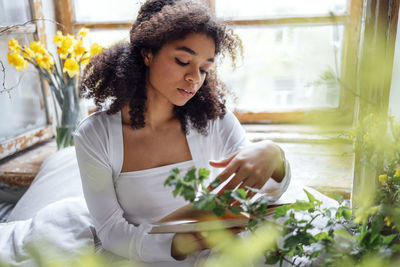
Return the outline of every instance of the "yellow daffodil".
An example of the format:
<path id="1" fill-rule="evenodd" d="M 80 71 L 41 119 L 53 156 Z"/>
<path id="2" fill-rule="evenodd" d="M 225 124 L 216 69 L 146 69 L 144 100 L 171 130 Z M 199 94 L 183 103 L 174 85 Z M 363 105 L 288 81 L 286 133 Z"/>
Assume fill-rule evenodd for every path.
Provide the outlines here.
<path id="1" fill-rule="evenodd" d="M 54 65 L 54 61 L 52 57 L 48 55 L 40 55 L 36 57 L 35 60 L 38 64 L 40 68 L 47 69 L 45 70 L 51 71 L 51 67 Z"/>
<path id="2" fill-rule="evenodd" d="M 386 223 L 388 227 L 392 224 L 393 220 L 389 217 L 387 215 L 384 219 L 384 220 Z"/>
<path id="3" fill-rule="evenodd" d="M 69 58 L 65 61 L 64 65 L 63 72 L 68 72 L 69 77 L 71 77 L 71 78 L 79 73 L 79 64 L 73 59 Z"/>
<path id="4" fill-rule="evenodd" d="M 22 50 L 22 54 L 24 58 L 29 59 L 33 59 L 35 57 L 35 53 L 29 48 L 25 45 L 24 45 Z"/>
<path id="5" fill-rule="evenodd" d="M 86 37 L 88 32 L 89 32 L 89 29 L 84 27 L 82 28 L 81 28 L 77 35 L 78 38 L 84 38 Z"/>
<path id="6" fill-rule="evenodd" d="M 16 52 L 13 52 L 8 54 L 8 63 L 15 66 L 17 71 L 21 71 L 21 72 L 26 68 L 28 67 L 28 63 L 20 54 Z"/>
<path id="7" fill-rule="evenodd" d="M 9 40 L 8 45 L 9 50 L 12 51 L 19 53 L 20 51 L 20 47 L 18 41 L 15 39 L 13 38 Z"/>
<path id="8" fill-rule="evenodd" d="M 90 48 L 90 51 L 84 55 L 80 63 L 83 65 L 85 65 L 89 63 L 91 57 L 92 57 L 97 54 L 101 53 L 103 51 L 103 47 L 97 44 L 98 43 L 93 43 Z"/>
<path id="9" fill-rule="evenodd" d="M 61 46 L 62 42 L 64 37 L 61 31 L 57 31 L 56 35 L 53 38 L 53 44 L 54 42 L 57 46 L 57 47 Z"/>
<path id="10" fill-rule="evenodd" d="M 72 35 L 68 35 L 63 37 L 61 44 L 58 49 L 57 52 L 60 56 L 61 59 L 65 59 L 69 56 L 67 55 L 72 52 L 74 42 L 74 38 Z"/>
<path id="11" fill-rule="evenodd" d="M 78 62 L 82 56 L 85 52 L 86 50 L 84 46 L 83 47 L 83 42 L 84 41 L 80 40 L 75 44 L 73 51 L 73 55 L 76 59 Z"/>
<path id="12" fill-rule="evenodd" d="M 85 65 L 87 65 L 89 63 L 90 59 L 90 54 L 88 51 L 84 56 L 80 62 L 80 64 Z"/>
<path id="13" fill-rule="evenodd" d="M 29 47 L 36 55 L 40 55 L 47 54 L 47 52 L 44 47 L 40 42 L 36 41 L 32 41 L 29 46 Z"/>
<path id="14" fill-rule="evenodd" d="M 396 169 L 395 174 L 396 177 L 400 177 L 400 170 L 398 169 Z"/>
<path id="15" fill-rule="evenodd" d="M 103 47 L 96 43 L 93 43 L 90 47 L 90 57 L 92 57 L 97 54 L 101 53 L 103 51 Z"/>
<path id="16" fill-rule="evenodd" d="M 378 177 L 380 183 L 384 183 L 383 182 L 387 183 L 388 179 L 388 178 L 387 174 L 382 174 L 384 175 L 379 175 L 379 179 Z"/>

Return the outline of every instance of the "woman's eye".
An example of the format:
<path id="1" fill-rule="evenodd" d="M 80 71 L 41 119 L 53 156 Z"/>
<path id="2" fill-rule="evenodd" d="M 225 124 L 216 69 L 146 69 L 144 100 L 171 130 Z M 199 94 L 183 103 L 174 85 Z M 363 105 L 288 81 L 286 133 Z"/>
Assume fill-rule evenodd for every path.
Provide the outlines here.
<path id="1" fill-rule="evenodd" d="M 207 75 L 209 73 L 207 71 L 199 69 L 201 70 L 199 71 L 203 74 Z"/>
<path id="2" fill-rule="evenodd" d="M 177 64 L 181 66 L 186 66 L 190 64 L 188 63 L 186 63 L 181 61 L 177 58 L 175 58 Z M 207 71 L 200 69 L 200 72 L 203 74 L 207 75 L 208 73 Z"/>
<path id="3" fill-rule="evenodd" d="M 185 63 L 181 61 L 177 58 L 175 58 L 177 64 L 182 65 L 180 66 L 185 66 L 189 64 L 190 63 Z"/>

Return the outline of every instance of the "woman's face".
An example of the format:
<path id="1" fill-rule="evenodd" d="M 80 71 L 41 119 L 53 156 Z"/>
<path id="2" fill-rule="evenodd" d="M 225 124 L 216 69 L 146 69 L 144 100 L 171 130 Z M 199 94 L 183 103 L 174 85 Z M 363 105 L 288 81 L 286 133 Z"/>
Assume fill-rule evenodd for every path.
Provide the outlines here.
<path id="1" fill-rule="evenodd" d="M 198 33 L 194 33 L 188 35 L 183 39 L 172 42 L 163 46 L 158 53 L 154 55 L 151 53 L 143 54 L 145 63 L 148 68 L 146 83 L 148 97 L 154 97 L 163 99 L 176 106 L 182 106 L 193 97 L 202 85 L 206 77 L 207 73 L 213 66 L 215 54 L 215 44 L 213 39 L 204 34 Z"/>

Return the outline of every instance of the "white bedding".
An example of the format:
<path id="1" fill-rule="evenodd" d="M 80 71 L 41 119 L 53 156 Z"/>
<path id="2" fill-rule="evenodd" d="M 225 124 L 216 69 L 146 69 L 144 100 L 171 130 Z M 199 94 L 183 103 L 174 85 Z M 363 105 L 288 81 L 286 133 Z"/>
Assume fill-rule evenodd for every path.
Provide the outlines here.
<path id="1" fill-rule="evenodd" d="M 44 252 L 44 256 L 52 256 L 44 251 L 43 247 L 39 247 L 40 243 L 46 241 L 53 245 L 52 249 L 57 249 L 64 252 L 72 253 L 71 255 L 78 254 L 85 247 L 93 246 L 93 236 L 90 229 L 91 221 L 84 199 L 81 197 L 67 198 L 60 200 L 48 205 L 42 209 L 31 219 L 15 221 L 0 224 L 0 261 L 8 264 L 12 266 L 36 266 L 30 256 L 28 244 L 33 244 L 40 252 Z"/>
<path id="2" fill-rule="evenodd" d="M 0 223 L 0 261 L 6 262 L 12 266 L 35 266 L 29 256 L 29 250 L 27 243 L 39 244 L 39 240 L 43 239 L 54 244 L 54 246 L 62 251 L 73 253 L 77 253 L 85 246 L 93 247 L 93 235 L 90 228 L 92 225 L 90 216 L 84 199 L 74 147 L 70 147 L 57 152 L 45 160 L 40 169 L 38 174 L 27 191 L 18 202 L 7 219 L 7 223 Z"/>
<path id="3" fill-rule="evenodd" d="M 0 223 L 0 260 L 14 266 L 35 266 L 29 256 L 27 244 L 31 241 L 39 245 L 39 240 L 44 238 L 52 243 L 57 248 L 70 253 L 79 253 L 82 247 L 89 247 L 94 248 L 91 219 L 83 196 L 80 179 L 74 148 L 72 147 L 57 152 L 44 162 L 39 173 L 30 187 L 19 201 L 10 215 L 7 223 Z M 297 199 L 308 199 L 303 191 L 305 187 L 296 183 L 294 173 L 292 181 L 288 189 L 281 198 L 279 202 L 288 202 Z M 313 189 L 307 188 L 317 199 L 324 201 L 324 206 L 337 206 L 336 202 Z"/>

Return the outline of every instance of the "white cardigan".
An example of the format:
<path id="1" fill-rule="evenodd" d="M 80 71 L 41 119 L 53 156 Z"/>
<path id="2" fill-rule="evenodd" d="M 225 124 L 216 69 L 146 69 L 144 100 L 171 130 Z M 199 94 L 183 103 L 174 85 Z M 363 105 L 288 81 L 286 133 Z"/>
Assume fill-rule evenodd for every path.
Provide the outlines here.
<path id="1" fill-rule="evenodd" d="M 84 195 L 98 235 L 105 249 L 123 257 L 138 261 L 151 262 L 170 262 L 180 266 L 180 262 L 175 261 L 170 254 L 173 235 L 169 234 L 149 235 L 148 232 L 151 228 L 151 224 L 145 224 L 135 225 L 124 218 L 124 211 L 118 201 L 118 194 L 129 194 L 129 188 L 126 188 L 126 192 L 115 192 L 115 182 L 120 177 L 123 160 L 123 142 L 121 116 L 120 112 L 113 115 L 107 115 L 105 111 L 101 111 L 90 116 L 81 122 L 75 133 L 74 139 Z M 208 184 L 221 170 L 212 169 L 208 162 L 212 159 L 216 160 L 223 159 L 236 152 L 250 143 L 247 138 L 244 130 L 232 112 L 228 112 L 223 119 L 218 119 L 209 122 L 207 136 L 202 135 L 191 127 L 186 137 L 195 168 L 207 168 L 212 170 Z M 270 178 L 265 186 L 272 185 L 269 191 L 275 199 L 279 198 L 288 187 L 290 180 L 290 170 L 289 165 L 286 161 L 286 176 L 280 184 Z"/>

